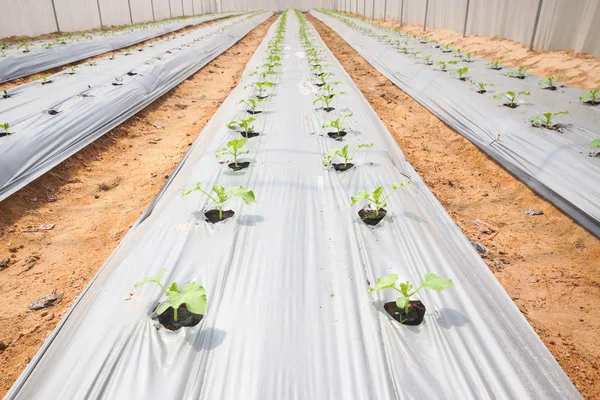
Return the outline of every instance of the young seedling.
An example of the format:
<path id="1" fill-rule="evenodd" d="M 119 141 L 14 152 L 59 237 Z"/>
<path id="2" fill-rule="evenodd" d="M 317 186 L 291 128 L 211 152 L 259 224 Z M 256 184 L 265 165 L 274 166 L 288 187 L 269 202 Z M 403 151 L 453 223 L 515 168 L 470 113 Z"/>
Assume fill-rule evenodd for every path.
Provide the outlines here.
<path id="1" fill-rule="evenodd" d="M 357 152 L 362 148 L 368 148 L 373 147 L 372 143 L 368 144 L 358 144 L 353 152 L 349 152 L 347 144 L 341 149 L 334 149 L 329 152 L 327 156 L 324 157 L 323 161 L 323 165 L 328 165 L 333 157 L 338 156 L 344 159 L 344 163 L 332 163 L 334 169 L 340 171 L 344 171 L 352 167 L 355 164 L 349 163 L 354 157 Z"/>
<path id="2" fill-rule="evenodd" d="M 446 72 L 447 70 L 448 65 L 455 65 L 458 63 L 455 61 L 438 61 L 438 65 L 440 66 L 440 70 L 443 72 Z"/>
<path id="3" fill-rule="evenodd" d="M 590 142 L 590 149 L 600 149 L 600 138 L 596 139 L 595 139 Z"/>
<path id="4" fill-rule="evenodd" d="M 241 155 L 250 153 L 248 150 L 242 152 L 241 150 L 247 142 L 248 138 L 243 138 L 239 139 L 234 139 L 228 142 L 226 147 L 219 149 L 216 154 L 217 159 L 227 155 L 233 156 L 233 162 L 228 165 L 232 170 L 237 171 L 248 167 L 250 163 L 248 162 L 238 163 L 237 157 Z"/>
<path id="5" fill-rule="evenodd" d="M 49 79 L 51 76 L 51 74 L 46 74 L 42 76 L 39 76 L 39 75 L 35 77 L 37 79 L 42 78 L 42 83 L 40 84 L 44 85 L 52 83 L 53 81 Z"/>
<path id="6" fill-rule="evenodd" d="M 271 88 L 275 85 L 272 82 L 268 81 L 263 81 L 261 82 L 254 82 L 250 84 L 245 86 L 245 88 L 250 87 L 254 89 L 257 93 L 256 98 L 263 100 L 267 98 L 266 92 L 267 88 Z"/>
<path id="7" fill-rule="evenodd" d="M 402 183 L 392 183 L 392 189 L 387 196 L 383 196 L 384 187 L 382 186 L 378 187 L 371 193 L 365 190 L 360 191 L 357 195 L 351 197 L 351 206 L 353 206 L 357 203 L 363 200 L 368 200 L 374 208 L 367 208 L 361 209 L 358 213 L 362 221 L 369 225 L 377 225 L 385 216 L 388 212 L 384 208 L 387 204 L 387 200 L 395 191 L 401 187 L 407 186 L 410 182 L 406 182 Z"/>
<path id="8" fill-rule="evenodd" d="M 400 295 L 395 302 L 389 302 L 384 305 L 384 309 L 396 320 L 402 324 L 415 326 L 422 323 L 426 309 L 423 303 L 419 300 L 412 300 L 410 299 L 423 289 L 433 290 L 439 292 L 455 286 L 451 279 L 443 278 L 433 273 L 429 272 L 424 275 L 424 278 L 418 288 L 414 288 L 410 281 L 398 282 L 398 278 L 397 274 L 392 274 L 377 279 L 375 287 L 369 289 L 368 293 L 376 292 L 385 289 L 393 289 L 400 293 Z"/>
<path id="9" fill-rule="evenodd" d="M 517 92 L 507 91 L 509 92 L 504 92 L 496 94 L 494 97 L 496 99 L 500 99 L 504 100 L 503 103 L 506 107 L 514 108 L 518 107 L 518 103 L 517 101 L 519 97 L 524 96 L 529 96 L 531 92 Z M 505 101 L 508 100 L 508 103 Z"/>
<path id="10" fill-rule="evenodd" d="M 97 66 L 97 62 L 95 61 L 90 61 L 89 63 L 88 61 L 88 66 Z"/>
<path id="11" fill-rule="evenodd" d="M 276 75 L 276 72 L 271 69 L 271 70 L 266 69 L 262 71 L 255 71 L 249 74 L 251 76 L 259 76 L 261 80 L 262 81 L 266 81 L 270 74 L 271 75 Z M 270 64 L 266 64 L 264 65 L 268 65 Z"/>
<path id="12" fill-rule="evenodd" d="M 180 291 L 177 283 L 173 282 L 168 287 L 168 291 L 161 283 L 161 279 L 167 270 L 163 268 L 154 276 L 145 278 L 134 285 L 136 289 L 148 283 L 156 283 L 160 288 L 167 298 L 166 302 L 159 303 L 156 308 L 156 312 L 162 325 L 171 330 L 176 330 L 184 326 L 195 326 L 201 321 L 206 311 L 207 305 L 207 299 L 206 290 L 202 286 L 195 282 L 191 282 L 184 285 Z"/>
<path id="13" fill-rule="evenodd" d="M 30 48 L 34 46 L 33 44 L 27 43 L 23 43 L 16 48 L 19 49 L 24 48 L 23 53 L 27 53 L 30 52 Z"/>
<path id="14" fill-rule="evenodd" d="M 462 59 L 466 62 L 470 62 L 469 63 L 474 61 L 474 55 L 477 53 L 475 52 L 469 52 L 467 53 L 463 53 Z"/>
<path id="15" fill-rule="evenodd" d="M 239 122 L 237 121 L 230 121 L 227 125 L 228 129 L 235 130 L 237 125 L 241 129 L 242 129 L 241 133 L 244 138 L 249 138 L 253 137 L 258 136 L 258 133 L 254 132 L 254 125 L 251 124 L 257 119 L 251 116 L 250 118 L 244 119 Z"/>
<path id="16" fill-rule="evenodd" d="M 455 43 L 456 42 L 451 42 L 442 46 L 442 52 L 444 53 L 448 53 L 452 52 L 452 49 L 450 47 L 451 45 Z"/>
<path id="17" fill-rule="evenodd" d="M 434 63 L 431 55 L 427 55 L 427 56 L 423 58 L 423 61 L 425 65 L 433 65 Z"/>
<path id="18" fill-rule="evenodd" d="M 120 86 L 123 85 L 123 78 L 121 78 L 117 77 L 116 79 L 115 77 L 115 82 L 112 83 L 112 85 L 116 86 Z"/>
<path id="19" fill-rule="evenodd" d="M 0 137 L 7 136 L 11 134 L 8 130 L 10 126 L 8 122 L 4 122 L 6 123 L 0 124 L 0 129 L 1 129 L 0 133 Z"/>
<path id="20" fill-rule="evenodd" d="M 335 90 L 335 86 L 339 85 L 342 82 L 331 82 L 319 87 L 318 90 L 320 95 L 330 95 L 336 93 Z M 343 94 L 343 92 L 341 92 L 337 94 Z"/>
<path id="21" fill-rule="evenodd" d="M 53 43 L 47 42 L 49 43 L 42 44 L 42 47 L 48 49 L 46 50 L 50 50 L 53 46 Z"/>
<path id="22" fill-rule="evenodd" d="M 525 77 L 524 71 L 531 68 L 530 66 L 521 66 L 516 70 L 514 70 L 507 73 L 507 76 L 516 78 L 520 79 L 524 79 Z"/>
<path id="23" fill-rule="evenodd" d="M 450 74 L 453 75 L 457 75 L 459 80 L 465 81 L 466 79 L 466 75 L 468 72 L 468 68 L 466 67 L 461 67 L 463 68 L 459 68 L 456 70 L 451 72 Z"/>
<path id="24" fill-rule="evenodd" d="M 580 96 L 580 102 L 592 105 L 600 104 L 600 88 L 596 88 L 584 93 L 584 94 Z"/>
<path id="25" fill-rule="evenodd" d="M 476 88 L 478 93 L 482 94 L 487 92 L 486 87 L 495 87 L 493 86 L 495 85 L 486 83 L 478 82 L 471 82 Z"/>
<path id="26" fill-rule="evenodd" d="M 311 73 L 312 71 L 315 76 L 320 76 L 324 73 L 322 64 L 318 64 L 311 67 Z"/>
<path id="27" fill-rule="evenodd" d="M 250 114 L 257 114 L 262 113 L 262 111 L 256 110 L 259 104 L 265 100 L 260 98 L 253 99 L 255 98 L 251 98 L 249 99 L 242 100 L 237 104 L 245 104 L 247 108 L 246 111 Z"/>
<path id="28" fill-rule="evenodd" d="M 2 98 L 6 99 L 10 97 L 10 96 L 7 90 L 3 90 Z"/>
<path id="29" fill-rule="evenodd" d="M 74 66 L 67 67 L 63 67 L 63 70 L 68 70 L 71 71 L 67 73 L 70 75 L 74 75 L 75 74 L 78 67 L 77 65 L 72 65 Z"/>
<path id="30" fill-rule="evenodd" d="M 500 66 L 500 61 L 504 58 L 499 58 L 498 60 L 492 61 L 486 64 L 489 68 L 496 70 L 501 70 L 502 68 L 501 64 Z"/>
<path id="31" fill-rule="evenodd" d="M 315 105 L 322 102 L 324 105 L 323 110 L 327 112 L 330 112 L 334 110 L 334 108 L 330 106 L 330 104 L 334 97 L 343 94 L 343 92 L 338 92 L 340 93 L 336 93 L 326 94 L 317 98 L 313 101 L 313 105 Z"/>
<path id="32" fill-rule="evenodd" d="M 463 53 L 461 49 L 457 49 L 453 51 L 453 53 L 454 57 L 461 58 L 462 58 L 465 53 Z"/>
<path id="33" fill-rule="evenodd" d="M 543 89 L 554 90 L 558 89 L 557 88 L 557 82 L 556 78 L 557 78 L 564 75 L 560 74 L 562 75 L 554 75 L 549 76 L 546 78 L 541 80 L 538 84 L 539 87 Z"/>
<path id="34" fill-rule="evenodd" d="M 321 87 L 327 84 L 326 79 L 329 77 L 334 76 L 334 74 L 326 72 L 324 72 L 324 73 L 317 77 L 320 82 L 316 84 L 319 87 Z"/>
<path id="35" fill-rule="evenodd" d="M 554 113 L 548 112 L 540 114 L 541 115 L 536 115 L 530 118 L 530 121 L 534 127 L 541 127 L 553 130 L 558 130 L 560 126 L 555 122 L 555 117 L 559 115 L 564 115 L 568 114 L 568 111 L 562 111 Z"/>
<path id="36" fill-rule="evenodd" d="M 327 129 L 329 127 L 335 128 L 337 132 L 328 132 L 328 136 L 329 136 L 337 140 L 341 140 L 341 138 L 347 134 L 343 129 L 343 125 L 346 119 L 351 117 L 354 113 L 348 113 L 334 120 L 327 122 L 322 125 L 323 129 Z"/>
<path id="37" fill-rule="evenodd" d="M 409 52 L 408 55 L 409 56 L 413 58 L 417 58 L 420 53 L 421 55 L 421 52 L 413 51 L 415 52 Z"/>
<path id="38" fill-rule="evenodd" d="M 400 50 L 399 51 L 404 54 L 408 54 L 412 49 L 408 47 L 402 47 L 398 49 Z"/>
<path id="39" fill-rule="evenodd" d="M 182 194 L 185 196 L 195 191 L 199 191 L 208 197 L 212 201 L 214 202 L 214 208 L 204 214 L 211 223 L 215 223 L 231 217 L 235 214 L 234 211 L 230 210 L 223 211 L 223 204 L 234 196 L 240 197 L 246 204 L 251 204 L 256 202 L 254 192 L 241 186 L 238 186 L 227 189 L 221 185 L 217 184 L 213 185 L 211 190 L 215 193 L 212 195 L 202 189 L 201 183 L 197 183 L 195 188 L 188 190 L 184 190 Z"/>

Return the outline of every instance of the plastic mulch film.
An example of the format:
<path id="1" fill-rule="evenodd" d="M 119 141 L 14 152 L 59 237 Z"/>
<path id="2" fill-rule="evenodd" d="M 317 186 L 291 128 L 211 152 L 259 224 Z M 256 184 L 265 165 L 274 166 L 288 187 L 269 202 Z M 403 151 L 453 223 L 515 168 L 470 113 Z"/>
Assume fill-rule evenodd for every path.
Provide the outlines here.
<path id="1" fill-rule="evenodd" d="M 233 173 L 215 157 L 215 152 L 240 134 L 227 128 L 226 123 L 249 116 L 239 104 L 250 93 L 243 87 L 254 80 L 249 71 L 266 62 L 267 41 L 275 35 L 273 27 L 247 66 L 241 82 L 210 120 L 152 205 L 125 238 L 8 393 L 6 399 L 240 399 L 399 399 L 403 398 L 466 399 L 579 399 L 577 391 L 473 248 L 405 158 L 387 130 L 352 81 L 319 38 L 315 39 L 340 90 L 347 93 L 332 103 L 333 111 L 315 110 L 313 76 L 299 38 L 299 20 L 289 12 L 283 54 L 271 97 L 258 107 L 263 111 L 253 123 L 259 135 L 250 139 L 240 160 L 250 162 L 249 168 Z M 203 320 L 197 325 L 170 332 L 157 323 L 154 308 L 165 297 L 156 285 L 132 290 L 134 283 L 164 267 L 168 271 L 162 283 L 195 281 L 208 291 L 208 308 Z M 379 277 L 393 272 L 416 283 L 429 271 L 452 279 L 457 286 L 439 293 L 423 291 L 417 296 L 428 307 L 424 322 L 416 328 L 398 324 L 383 309 L 383 303 L 395 299 L 391 290 L 368 295 L 367 290 Z M 255 192 L 257 203 L 246 205 L 237 197 L 226 204 L 236 215 L 216 225 L 206 222 L 203 214 L 212 204 L 199 191 L 182 197 L 182 189 L 195 187 L 198 181 L 207 189 L 218 183 L 228 188 L 240 185 Z M 360 190 L 411 180 L 389 198 L 386 218 L 374 228 L 362 223 L 349 199 Z M 357 153 L 352 169 L 341 173 L 323 166 L 322 159 L 333 147 L 373 143 L 373 147 Z M 347 111 L 354 112 L 341 143 L 330 138 L 320 126 Z"/>
<path id="2" fill-rule="evenodd" d="M 98 55 L 103 53 L 128 47 L 155 37 L 167 34 L 197 24 L 238 14 L 239 13 L 224 13 L 207 15 L 168 22 L 146 25 L 144 29 L 139 27 L 122 31 L 109 32 L 108 34 L 94 33 L 73 36 L 69 38 L 65 37 L 62 41 L 42 41 L 32 42 L 32 46 L 27 49 L 15 45 L 12 49 L 5 50 L 5 56 L 0 57 L 0 83 L 26 76 Z"/>
<path id="3" fill-rule="evenodd" d="M 51 84 L 38 81 L 17 87 L 9 92 L 11 97 L 7 99 L 0 98 L 0 121 L 9 123 L 11 135 L 0 137 L 0 200 L 4 199 L 92 142 L 139 111 L 194 73 L 234 44 L 269 17 L 272 13 L 262 13 L 249 18 L 242 16 L 236 17 L 178 35 L 173 39 L 159 41 L 141 51 L 135 51 L 97 60 L 92 65 L 83 64 L 73 72 L 64 71 L 47 79 Z"/>
<path id="4" fill-rule="evenodd" d="M 600 159 L 597 152 L 590 151 L 590 142 L 600 136 L 600 107 L 580 103 L 579 98 L 585 92 L 579 89 L 558 84 L 555 91 L 539 87 L 540 78 L 526 73 L 525 80 L 507 76 L 512 68 L 504 67 L 500 70 L 492 70 L 483 59 L 473 58 L 473 62 L 466 62 L 451 52 L 446 53 L 429 43 L 421 43 L 419 39 L 401 37 L 398 33 L 380 28 L 356 18 L 343 18 L 348 22 L 364 30 L 364 33 L 339 19 L 313 10 L 312 14 L 328 25 L 373 66 L 400 88 L 439 118 L 468 139 L 535 191 L 559 208 L 596 236 L 600 237 Z M 553 112 L 568 111 L 569 115 L 558 115 L 559 131 L 534 127 L 529 121 L 530 117 L 546 112 Z M 494 99 L 496 94 L 507 92 L 529 92 L 530 96 L 522 95 L 515 109 L 504 106 L 501 100 Z M 468 67 L 467 79 L 462 81 L 452 72 L 463 67 Z M 484 94 L 479 94 L 473 82 L 492 84 Z M 457 65 L 447 64 L 448 73 L 440 71 L 440 61 L 456 61 Z M 434 65 L 425 65 L 423 59 L 430 55 Z"/>

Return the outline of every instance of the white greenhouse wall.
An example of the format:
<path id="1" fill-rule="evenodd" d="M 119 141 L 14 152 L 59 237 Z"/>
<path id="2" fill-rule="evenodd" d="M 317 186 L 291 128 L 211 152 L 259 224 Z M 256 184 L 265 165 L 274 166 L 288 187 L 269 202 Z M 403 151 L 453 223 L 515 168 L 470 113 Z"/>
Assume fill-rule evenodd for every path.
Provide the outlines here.
<path id="1" fill-rule="evenodd" d="M 368 17 L 383 18 L 385 9 L 385 18 L 398 20 L 402 9 L 402 22 L 412 24 L 423 24 L 426 5 L 429 1 L 427 21 L 427 27 L 449 29 L 462 32 L 467 0 L 54 0 L 60 30 L 64 32 L 84 30 L 101 27 L 98 5 L 100 5 L 103 26 L 134 23 L 225 11 L 248 11 L 260 9 L 282 10 L 286 8 L 297 8 L 304 10 L 323 8 L 354 12 Z M 542 49 L 557 50 L 568 49 L 600 56 L 600 0 L 544 0 L 534 47 Z M 531 39 L 538 0 L 470 0 L 470 9 L 467 29 L 468 33 L 486 36 L 497 36 L 521 42 L 528 45 Z M 51 0 L 0 0 L 2 19 L 0 26 L 0 38 L 11 36 L 33 36 L 57 31 Z M 130 17 L 128 1 L 131 5 L 131 19 Z"/>

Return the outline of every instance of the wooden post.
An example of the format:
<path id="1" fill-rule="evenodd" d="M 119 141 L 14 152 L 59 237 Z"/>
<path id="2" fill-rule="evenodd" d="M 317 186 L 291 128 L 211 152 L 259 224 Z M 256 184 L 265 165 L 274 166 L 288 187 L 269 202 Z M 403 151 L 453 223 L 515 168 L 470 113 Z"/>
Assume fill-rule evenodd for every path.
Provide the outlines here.
<path id="1" fill-rule="evenodd" d="M 538 3 L 537 11 L 534 24 L 532 35 L 530 43 L 529 50 L 532 50 L 533 48 L 534 43 L 537 30 L 542 8 L 543 0 L 539 0 Z"/>
<path id="2" fill-rule="evenodd" d="M 467 25 L 469 12 L 470 0 L 467 0 L 466 7 L 464 22 L 463 33 L 463 38 L 467 36 L 466 35 Z"/>
<path id="3" fill-rule="evenodd" d="M 61 33 L 59 23 L 56 10 L 55 4 L 54 0 L 51 0 L 52 7 L 55 21 L 57 29 L 57 32 Z"/>

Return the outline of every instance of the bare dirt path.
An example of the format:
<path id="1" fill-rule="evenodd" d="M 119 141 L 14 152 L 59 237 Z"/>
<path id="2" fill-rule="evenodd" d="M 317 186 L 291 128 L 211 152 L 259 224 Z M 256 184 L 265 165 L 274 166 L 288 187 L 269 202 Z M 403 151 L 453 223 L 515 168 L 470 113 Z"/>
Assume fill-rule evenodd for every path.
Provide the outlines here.
<path id="1" fill-rule="evenodd" d="M 0 321 L 0 396 L 4 395 L 75 298 L 99 269 L 131 226 L 153 199 L 198 134 L 239 80 L 245 65 L 277 17 L 273 16 L 235 45 L 180 85 L 123 124 L 0 204 L 0 267 L 8 258 L 8 265 L 0 268 L 0 307 L 3 311 Z M 59 304 L 42 310 L 31 311 L 27 308 L 36 299 L 54 291 L 64 296 Z M 159 130 L 154 124 L 164 127 Z"/>
<path id="2" fill-rule="evenodd" d="M 410 161 L 467 237 L 483 244 L 489 252 L 482 256 L 500 282 L 584 397 L 588 399 L 600 399 L 600 272 L 600 241 L 594 237 L 505 171 L 462 136 L 444 124 L 404 93 L 376 70 L 335 33 L 318 20 L 308 15 L 326 43 L 352 77 L 399 144 Z M 478 219 L 499 228 L 499 233 L 491 240 L 485 240 L 487 234 L 473 222 Z M 524 210 L 543 210 L 545 215 L 535 216 L 523 215 Z"/>

